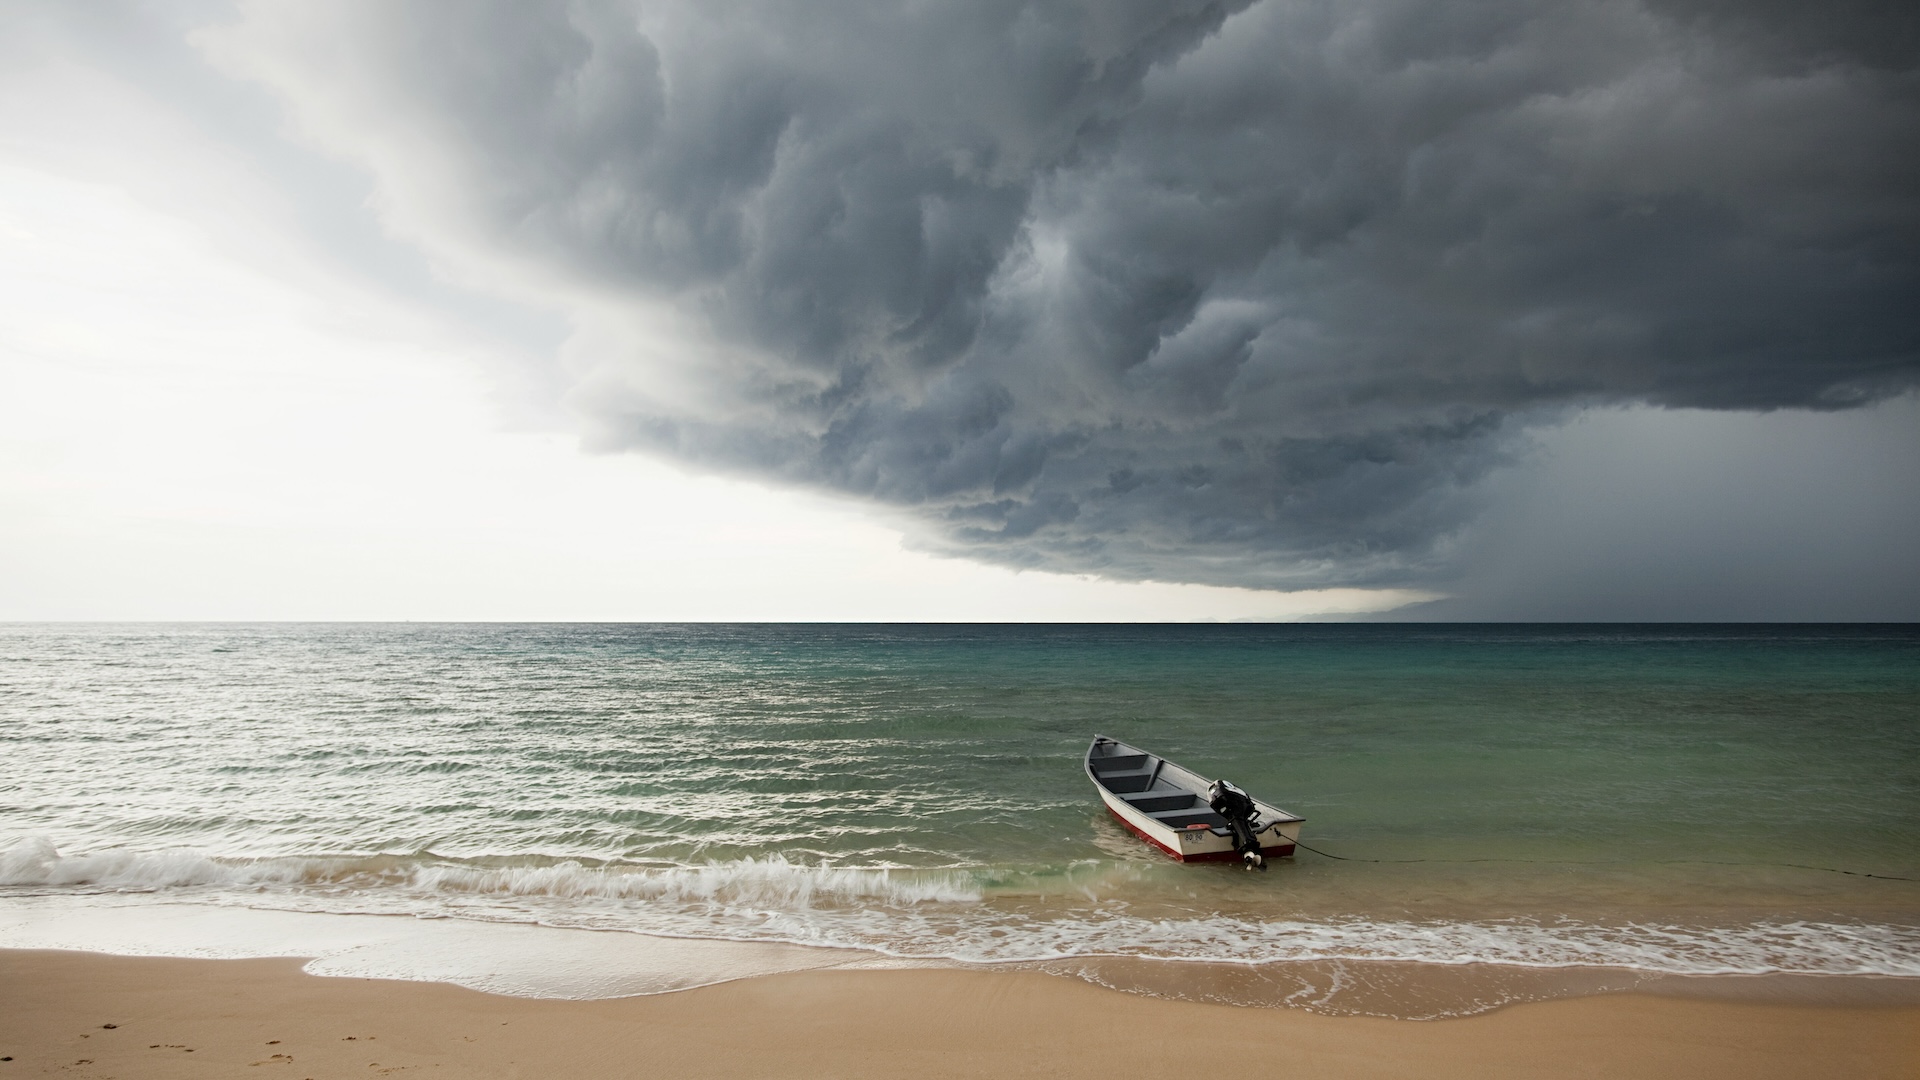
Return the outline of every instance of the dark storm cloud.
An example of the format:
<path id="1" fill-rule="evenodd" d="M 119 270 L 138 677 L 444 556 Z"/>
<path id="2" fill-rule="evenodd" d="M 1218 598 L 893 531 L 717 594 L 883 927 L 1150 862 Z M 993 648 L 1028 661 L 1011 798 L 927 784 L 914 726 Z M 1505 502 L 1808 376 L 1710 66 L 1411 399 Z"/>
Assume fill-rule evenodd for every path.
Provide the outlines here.
<path id="1" fill-rule="evenodd" d="M 1472 485 L 1520 446 L 1525 428 L 1584 405 L 1634 402 L 1719 409 L 1847 408 L 1911 388 L 1920 369 L 1920 82 L 1913 17 L 1892 5 L 1689 2 L 887 2 L 261 5 L 208 46 L 227 66 L 276 84 L 319 137 L 374 166 L 391 221 L 434 245 L 503 258 L 599 312 L 666 303 L 709 338 L 666 355 L 602 332 L 576 351 L 581 394 L 605 441 L 910 507 L 925 526 L 925 546 L 1023 566 L 1225 584 L 1282 585 L 1415 580 L 1473 514 Z"/>

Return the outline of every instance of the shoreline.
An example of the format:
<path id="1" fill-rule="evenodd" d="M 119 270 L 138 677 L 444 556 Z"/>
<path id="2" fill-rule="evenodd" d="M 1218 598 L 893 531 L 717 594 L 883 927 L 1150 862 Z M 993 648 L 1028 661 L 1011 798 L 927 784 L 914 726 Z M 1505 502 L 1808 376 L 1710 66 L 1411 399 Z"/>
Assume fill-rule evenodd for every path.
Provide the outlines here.
<path id="1" fill-rule="evenodd" d="M 1608 965 L 1526 965 L 1484 960 L 1441 962 L 1343 957 L 1248 963 L 1105 954 L 986 963 L 934 957 L 904 957 L 865 949 L 785 942 L 652 935 L 638 932 L 453 918 L 422 918 L 401 912 L 353 914 L 244 907 L 155 899 L 145 894 L 19 896 L 0 901 L 0 950 L 63 951 L 120 956 L 222 960 L 298 958 L 311 976 L 447 984 L 485 993 L 530 999 L 604 1000 L 680 992 L 730 981 L 805 971 L 929 970 L 1062 977 L 1133 996 L 1259 1009 L 1282 1009 L 1326 1016 L 1423 1021 L 1478 1015 L 1515 1004 L 1633 993 L 1699 1000 L 1821 1006 L 1920 1006 L 1920 978 L 1869 973 L 1719 972 L 1681 973 Z"/>
<path id="2" fill-rule="evenodd" d="M 426 1069 L 454 1077 L 682 1075 L 812 1077 L 1030 1075 L 1103 1077 L 1160 1063 L 1247 1076 L 1265 1063 L 1315 1077 L 1906 1077 L 1920 1070 L 1920 1005 L 1805 1005 L 1621 993 L 1516 1004 L 1473 1016 L 1433 1021 L 1323 1016 L 1296 1009 L 1253 1008 L 1146 997 L 1030 971 L 822 970 L 764 974 L 667 994 L 594 1000 L 509 997 L 438 983 L 311 975 L 297 958 L 210 960 L 0 949 L 0 1057 L 0 1075 L 211 1077 L 383 1075 Z"/>

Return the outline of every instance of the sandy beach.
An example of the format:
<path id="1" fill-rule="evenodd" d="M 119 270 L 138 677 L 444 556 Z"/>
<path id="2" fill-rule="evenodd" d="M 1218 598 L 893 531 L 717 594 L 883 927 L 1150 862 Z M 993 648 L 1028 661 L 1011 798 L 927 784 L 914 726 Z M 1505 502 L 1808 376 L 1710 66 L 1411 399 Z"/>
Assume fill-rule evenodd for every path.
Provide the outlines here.
<path id="1" fill-rule="evenodd" d="M 440 1077 L 765 1077 L 998 1076 L 1101 1077 L 1142 1071 L 1318 1077 L 1912 1077 L 1920 1074 L 1920 1007 L 1819 1007 L 1612 995 L 1525 1004 L 1470 1018 L 1432 1022 L 1326 1017 L 1291 1010 L 1253 1009 L 1146 998 L 1040 974 L 921 970 L 796 973 L 744 980 L 675 994 L 599 1001 L 538 1000 L 490 995 L 441 984 L 315 977 L 296 959 L 214 960 L 135 958 L 52 951 L 0 951 L 0 1057 L 0 1077 L 314 1078 L 416 1074 Z"/>

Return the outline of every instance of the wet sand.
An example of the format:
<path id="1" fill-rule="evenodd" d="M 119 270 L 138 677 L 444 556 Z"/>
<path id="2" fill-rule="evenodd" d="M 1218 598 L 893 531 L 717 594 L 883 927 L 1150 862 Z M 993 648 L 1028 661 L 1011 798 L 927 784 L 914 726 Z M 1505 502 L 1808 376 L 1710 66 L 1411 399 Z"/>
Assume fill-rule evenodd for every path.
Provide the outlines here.
<path id="1" fill-rule="evenodd" d="M 441 984 L 318 977 L 305 974 L 298 959 L 204 960 L 137 958 L 51 951 L 0 951 L 0 1057 L 0 1079 L 33 1076 L 146 1078 L 527 1077 L 693 1077 L 1098 1076 L 1163 1073 L 1239 1076 L 1488 1078 L 1509 1077 L 1920 1077 L 1920 1006 L 1847 1007 L 1727 1002 L 1621 994 L 1522 1004 L 1474 1017 L 1428 1022 L 1336 1017 L 1148 998 L 1036 973 L 933 970 L 804 972 L 760 977 L 673 994 L 599 1001 L 562 1001 L 495 996 Z"/>

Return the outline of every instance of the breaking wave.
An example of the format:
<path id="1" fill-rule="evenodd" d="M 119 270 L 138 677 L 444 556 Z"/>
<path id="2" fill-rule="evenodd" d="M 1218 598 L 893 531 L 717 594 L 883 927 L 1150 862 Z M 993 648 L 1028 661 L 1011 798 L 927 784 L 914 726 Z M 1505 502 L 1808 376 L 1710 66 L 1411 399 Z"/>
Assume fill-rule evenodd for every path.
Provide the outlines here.
<path id="1" fill-rule="evenodd" d="M 293 883 L 304 879 L 299 860 L 219 861 L 188 850 L 144 852 L 121 849 L 62 856 L 48 840 L 29 837 L 0 854 L 0 886 L 84 887 L 117 891 L 146 891 L 197 886 Z"/>
<path id="2" fill-rule="evenodd" d="M 143 891 L 212 886 L 240 887 L 305 886 L 317 889 L 396 889 L 425 894 L 758 905 L 784 909 L 808 909 L 819 905 L 877 901 L 889 905 L 977 902 L 983 894 L 968 873 L 798 864 L 777 856 L 686 867 L 591 866 L 572 860 L 532 865 L 478 866 L 401 856 L 216 859 L 188 850 L 141 852 L 120 849 L 64 856 L 45 839 L 31 838 L 0 854 L 0 886 L 85 888 L 108 891 Z"/>
<path id="3" fill-rule="evenodd" d="M 1115 893 L 1008 897 L 985 872 L 795 864 L 777 856 L 680 867 L 589 865 L 575 861 L 487 865 L 421 856 L 217 859 L 189 851 L 61 853 L 43 839 L 30 839 L 0 853 L 0 896 L 160 891 L 182 901 L 299 911 L 400 914 L 643 933 L 673 937 L 826 946 L 902 958 L 981 964 L 1031 963 L 1109 957 L 1248 965 L 1335 961 L 1390 961 L 1440 965 L 1490 964 L 1534 968 L 1594 967 L 1680 975 L 1798 974 L 1920 977 L 1920 926 L 1800 920 L 1717 926 L 1525 920 L 1416 921 L 1349 918 L 1309 920 L 1191 912 L 1154 917 Z"/>

